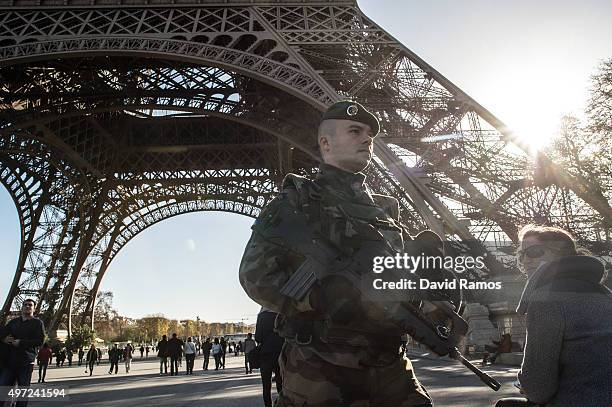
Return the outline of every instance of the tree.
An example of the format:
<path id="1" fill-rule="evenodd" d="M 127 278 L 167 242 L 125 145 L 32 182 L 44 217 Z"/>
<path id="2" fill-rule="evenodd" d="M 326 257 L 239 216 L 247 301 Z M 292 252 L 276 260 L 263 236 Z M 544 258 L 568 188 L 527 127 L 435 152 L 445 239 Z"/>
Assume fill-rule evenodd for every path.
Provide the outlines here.
<path id="1" fill-rule="evenodd" d="M 212 337 L 244 331 L 245 327 L 243 323 L 217 322 L 209 323 L 199 320 L 172 320 L 161 314 L 153 314 L 137 319 L 133 319 L 122 316 L 113 308 L 113 292 L 98 292 L 95 307 L 95 317 L 94 321 L 97 334 L 108 341 L 126 341 L 130 340 L 138 343 L 156 341 L 163 335 L 171 336 L 175 332 L 180 338 L 189 336 L 196 337 L 201 334 L 206 337 Z M 249 326 L 249 330 L 254 331 L 254 326 Z"/>
<path id="2" fill-rule="evenodd" d="M 595 172 L 602 182 L 602 187 L 609 201 L 612 200 L 612 86 L 612 58 L 601 63 L 599 70 L 592 78 L 591 95 L 586 112 L 588 116 L 587 130 L 590 135 L 590 141 L 593 146 L 591 149 L 591 155 Z"/>
<path id="3" fill-rule="evenodd" d="M 116 337 L 119 333 L 119 327 L 117 319 L 118 313 L 113 307 L 113 293 L 109 291 L 102 291 L 97 294 L 94 310 L 94 324 L 100 337 L 110 340 Z"/>
<path id="4" fill-rule="evenodd" d="M 72 330 L 72 334 L 65 344 L 66 348 L 75 351 L 82 347 L 88 348 L 95 338 L 95 332 L 87 325 L 83 325 Z"/>
<path id="5" fill-rule="evenodd" d="M 574 116 L 567 116 L 562 119 L 559 135 L 551 144 L 548 153 L 553 160 L 561 164 L 587 188 L 589 194 L 600 197 L 602 201 L 612 202 L 612 58 L 601 63 L 591 81 L 590 96 L 586 110 L 586 118 L 583 122 Z M 600 238 L 609 239 L 610 227 L 612 220 L 602 218 Z"/>
<path id="6" fill-rule="evenodd" d="M 562 162 L 567 170 L 573 175 L 578 176 L 585 181 L 590 192 L 591 193 L 603 196 L 606 191 L 606 178 L 610 175 L 606 171 L 606 157 L 601 156 L 600 146 L 606 142 L 596 136 L 574 116 L 566 116 L 562 118 L 560 130 L 558 137 L 552 142 L 551 149 L 551 155 L 557 160 Z"/>
<path id="7" fill-rule="evenodd" d="M 169 330 L 170 322 L 167 318 L 160 314 L 161 315 L 154 315 L 148 316 L 138 320 L 138 324 L 139 328 L 143 331 L 145 341 L 155 340 L 159 340 L 162 335 L 167 335 Z"/>
<path id="8" fill-rule="evenodd" d="M 112 292 L 108 291 L 102 291 L 97 294 L 96 298 L 95 309 L 94 309 L 96 317 L 99 319 L 105 319 L 109 320 L 113 318 L 118 315 L 117 312 L 113 307 L 113 300 L 114 296 Z"/>
<path id="9" fill-rule="evenodd" d="M 592 133 L 602 133 L 606 135 L 612 134 L 612 58 L 604 61 L 600 64 L 598 72 L 592 77 L 591 86 L 591 93 L 589 103 L 587 109 L 587 113 L 589 121 L 589 128 Z M 612 146 L 612 141 L 608 138 L 608 146 Z M 610 147 L 606 152 L 610 153 Z"/>
<path id="10" fill-rule="evenodd" d="M 171 336 L 174 333 L 176 333 L 178 337 L 181 337 L 183 333 L 183 330 L 181 325 L 178 320 L 169 320 L 169 322 L 168 331 Z"/>
<path id="11" fill-rule="evenodd" d="M 193 320 L 188 320 L 184 322 L 184 329 L 183 336 L 190 336 L 194 337 L 199 335 L 199 327 L 197 322 Z"/>

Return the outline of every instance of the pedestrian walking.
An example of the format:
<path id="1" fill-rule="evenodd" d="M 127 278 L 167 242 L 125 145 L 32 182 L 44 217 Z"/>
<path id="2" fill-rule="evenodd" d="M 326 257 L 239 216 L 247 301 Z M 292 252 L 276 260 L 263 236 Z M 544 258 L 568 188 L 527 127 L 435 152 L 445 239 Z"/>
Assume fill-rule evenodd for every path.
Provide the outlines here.
<path id="1" fill-rule="evenodd" d="M 49 363 L 51 363 L 52 356 L 52 352 L 50 348 L 45 342 L 39 351 L 37 356 L 37 360 L 39 368 L 38 373 L 38 383 L 45 383 L 46 372 Z"/>
<path id="2" fill-rule="evenodd" d="M 178 363 L 181 356 L 183 352 L 183 345 L 182 341 L 178 338 L 176 333 L 172 333 L 172 337 L 168 342 L 168 352 L 170 359 L 171 369 L 171 375 L 178 375 Z"/>
<path id="3" fill-rule="evenodd" d="M 69 367 L 72 366 L 73 353 L 71 349 L 69 347 L 66 351 L 67 361 L 68 359 L 68 365 Z"/>
<path id="4" fill-rule="evenodd" d="M 187 341 L 184 345 L 184 351 L 186 362 L 186 375 L 193 374 L 193 368 L 195 360 L 196 354 L 196 349 L 195 345 L 192 341 L 192 337 L 187 337 Z"/>
<path id="5" fill-rule="evenodd" d="M 246 374 L 250 374 L 252 373 L 252 369 L 250 365 L 249 357 L 249 353 L 254 349 L 255 349 L 256 345 L 255 341 L 252 337 L 252 333 L 248 333 L 246 338 L 244 342 L 244 355 Z"/>
<path id="6" fill-rule="evenodd" d="M 0 386 L 12 386 L 16 383 L 21 388 L 30 386 L 34 363 L 37 355 L 37 347 L 42 345 L 44 340 L 45 335 L 44 324 L 40 319 L 34 316 L 34 310 L 36 303 L 33 299 L 28 298 L 23 301 L 21 307 L 21 315 L 9 321 L 0 331 L 0 339 L 5 346 L 6 359 L 3 367 L 0 372 Z M 28 401 L 18 401 L 16 406 L 20 407 L 27 406 Z"/>
<path id="7" fill-rule="evenodd" d="M 82 364 L 85 353 L 82 347 L 80 347 L 78 351 L 78 366 L 81 366 Z"/>
<path id="8" fill-rule="evenodd" d="M 113 367 L 114 369 L 114 373 L 118 375 L 118 365 L 120 357 L 121 350 L 119 349 L 117 344 L 113 344 L 113 348 L 108 351 L 110 365 L 109 374 L 113 374 Z"/>
<path id="9" fill-rule="evenodd" d="M 222 368 L 225 369 L 225 361 L 227 349 L 227 342 L 223 336 L 220 340 L 221 349 L 222 351 L 221 356 Z"/>
<path id="10" fill-rule="evenodd" d="M 264 403 L 265 407 L 272 407 L 271 389 L 272 387 L 272 374 L 274 372 L 277 392 L 279 395 L 282 390 L 282 378 L 278 359 L 280 355 L 284 341 L 284 339 L 274 332 L 274 325 L 277 314 L 262 308 L 257 318 L 255 336 L 255 340 L 261 347 L 260 373 L 262 380 L 262 388 Z"/>
<path id="11" fill-rule="evenodd" d="M 123 353 L 125 364 L 126 373 L 129 373 L 131 368 L 131 363 L 133 356 L 133 347 L 128 343 L 125 347 Z"/>
<path id="12" fill-rule="evenodd" d="M 89 375 L 92 376 L 93 372 L 94 365 L 95 365 L 97 361 L 99 364 L 99 349 L 96 349 L 95 344 L 91 344 L 90 348 L 88 351 L 86 356 L 87 366 L 89 370 Z M 85 371 L 86 373 L 88 372 L 87 367 Z"/>
<path id="13" fill-rule="evenodd" d="M 215 370 L 219 370 L 219 368 L 221 365 L 221 357 L 222 351 L 221 346 L 219 342 L 219 338 L 215 338 L 213 343 L 212 346 L 212 352 L 215 362 Z"/>
<path id="14" fill-rule="evenodd" d="M 168 375 L 168 343 L 167 336 L 163 335 L 161 340 L 158 343 L 157 347 L 158 351 L 157 355 L 160 361 L 160 375 L 164 374 Z"/>
<path id="15" fill-rule="evenodd" d="M 211 353 L 212 345 L 210 341 L 210 338 L 207 338 L 202 346 L 202 351 L 204 360 L 203 361 L 203 370 L 208 370 L 210 354 Z"/>
<path id="16" fill-rule="evenodd" d="M 58 353 L 58 360 L 59 366 L 57 367 L 63 367 L 66 357 L 66 353 L 65 348 L 62 348 Z"/>

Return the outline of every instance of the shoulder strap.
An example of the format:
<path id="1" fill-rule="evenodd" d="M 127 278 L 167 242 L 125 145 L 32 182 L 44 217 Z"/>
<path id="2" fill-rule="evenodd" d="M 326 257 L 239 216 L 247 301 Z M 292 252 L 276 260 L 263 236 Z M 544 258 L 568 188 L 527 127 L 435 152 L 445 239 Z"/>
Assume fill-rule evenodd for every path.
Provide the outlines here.
<path id="1" fill-rule="evenodd" d="M 283 191 L 290 189 L 295 189 L 298 194 L 298 205 L 301 207 L 308 204 L 312 199 L 318 200 L 320 197 L 320 188 L 313 180 L 293 173 L 288 173 L 283 180 L 282 187 Z"/>
<path id="2" fill-rule="evenodd" d="M 399 207 L 399 203 L 397 199 L 391 196 L 376 194 L 371 194 L 372 198 L 376 204 L 380 207 L 395 221 L 399 221 L 399 213 L 400 215 Z"/>
<path id="3" fill-rule="evenodd" d="M 314 181 L 310 179 L 293 173 L 288 173 L 283 180 L 283 190 L 286 191 L 294 188 L 297 192 L 297 206 L 306 216 L 311 227 L 315 230 L 321 232 L 321 229 L 325 227 L 325 225 L 321 225 L 321 215 L 320 211 L 321 207 L 321 187 Z"/>

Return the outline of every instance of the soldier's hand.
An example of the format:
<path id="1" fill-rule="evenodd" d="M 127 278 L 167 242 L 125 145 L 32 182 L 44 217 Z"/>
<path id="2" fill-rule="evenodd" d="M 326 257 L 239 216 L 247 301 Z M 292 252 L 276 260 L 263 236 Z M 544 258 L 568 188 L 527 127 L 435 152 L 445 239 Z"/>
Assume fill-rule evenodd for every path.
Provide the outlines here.
<path id="1" fill-rule="evenodd" d="M 360 307 L 360 293 L 348 280 L 339 276 L 330 276 L 322 281 L 320 287 L 319 298 L 321 310 L 327 314 L 334 322 L 345 323 L 353 319 L 358 318 Z"/>

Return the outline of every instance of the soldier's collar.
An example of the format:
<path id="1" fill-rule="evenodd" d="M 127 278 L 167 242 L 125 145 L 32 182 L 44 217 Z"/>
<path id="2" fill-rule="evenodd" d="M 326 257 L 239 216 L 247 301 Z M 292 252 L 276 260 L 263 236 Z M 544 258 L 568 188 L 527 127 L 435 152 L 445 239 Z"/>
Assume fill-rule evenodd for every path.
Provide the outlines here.
<path id="1" fill-rule="evenodd" d="M 322 163 L 319 168 L 319 172 L 317 175 L 317 180 L 323 180 L 330 185 L 341 189 L 346 188 L 350 189 L 356 192 L 364 189 L 364 185 L 366 176 L 362 173 L 352 173 L 328 164 Z"/>

